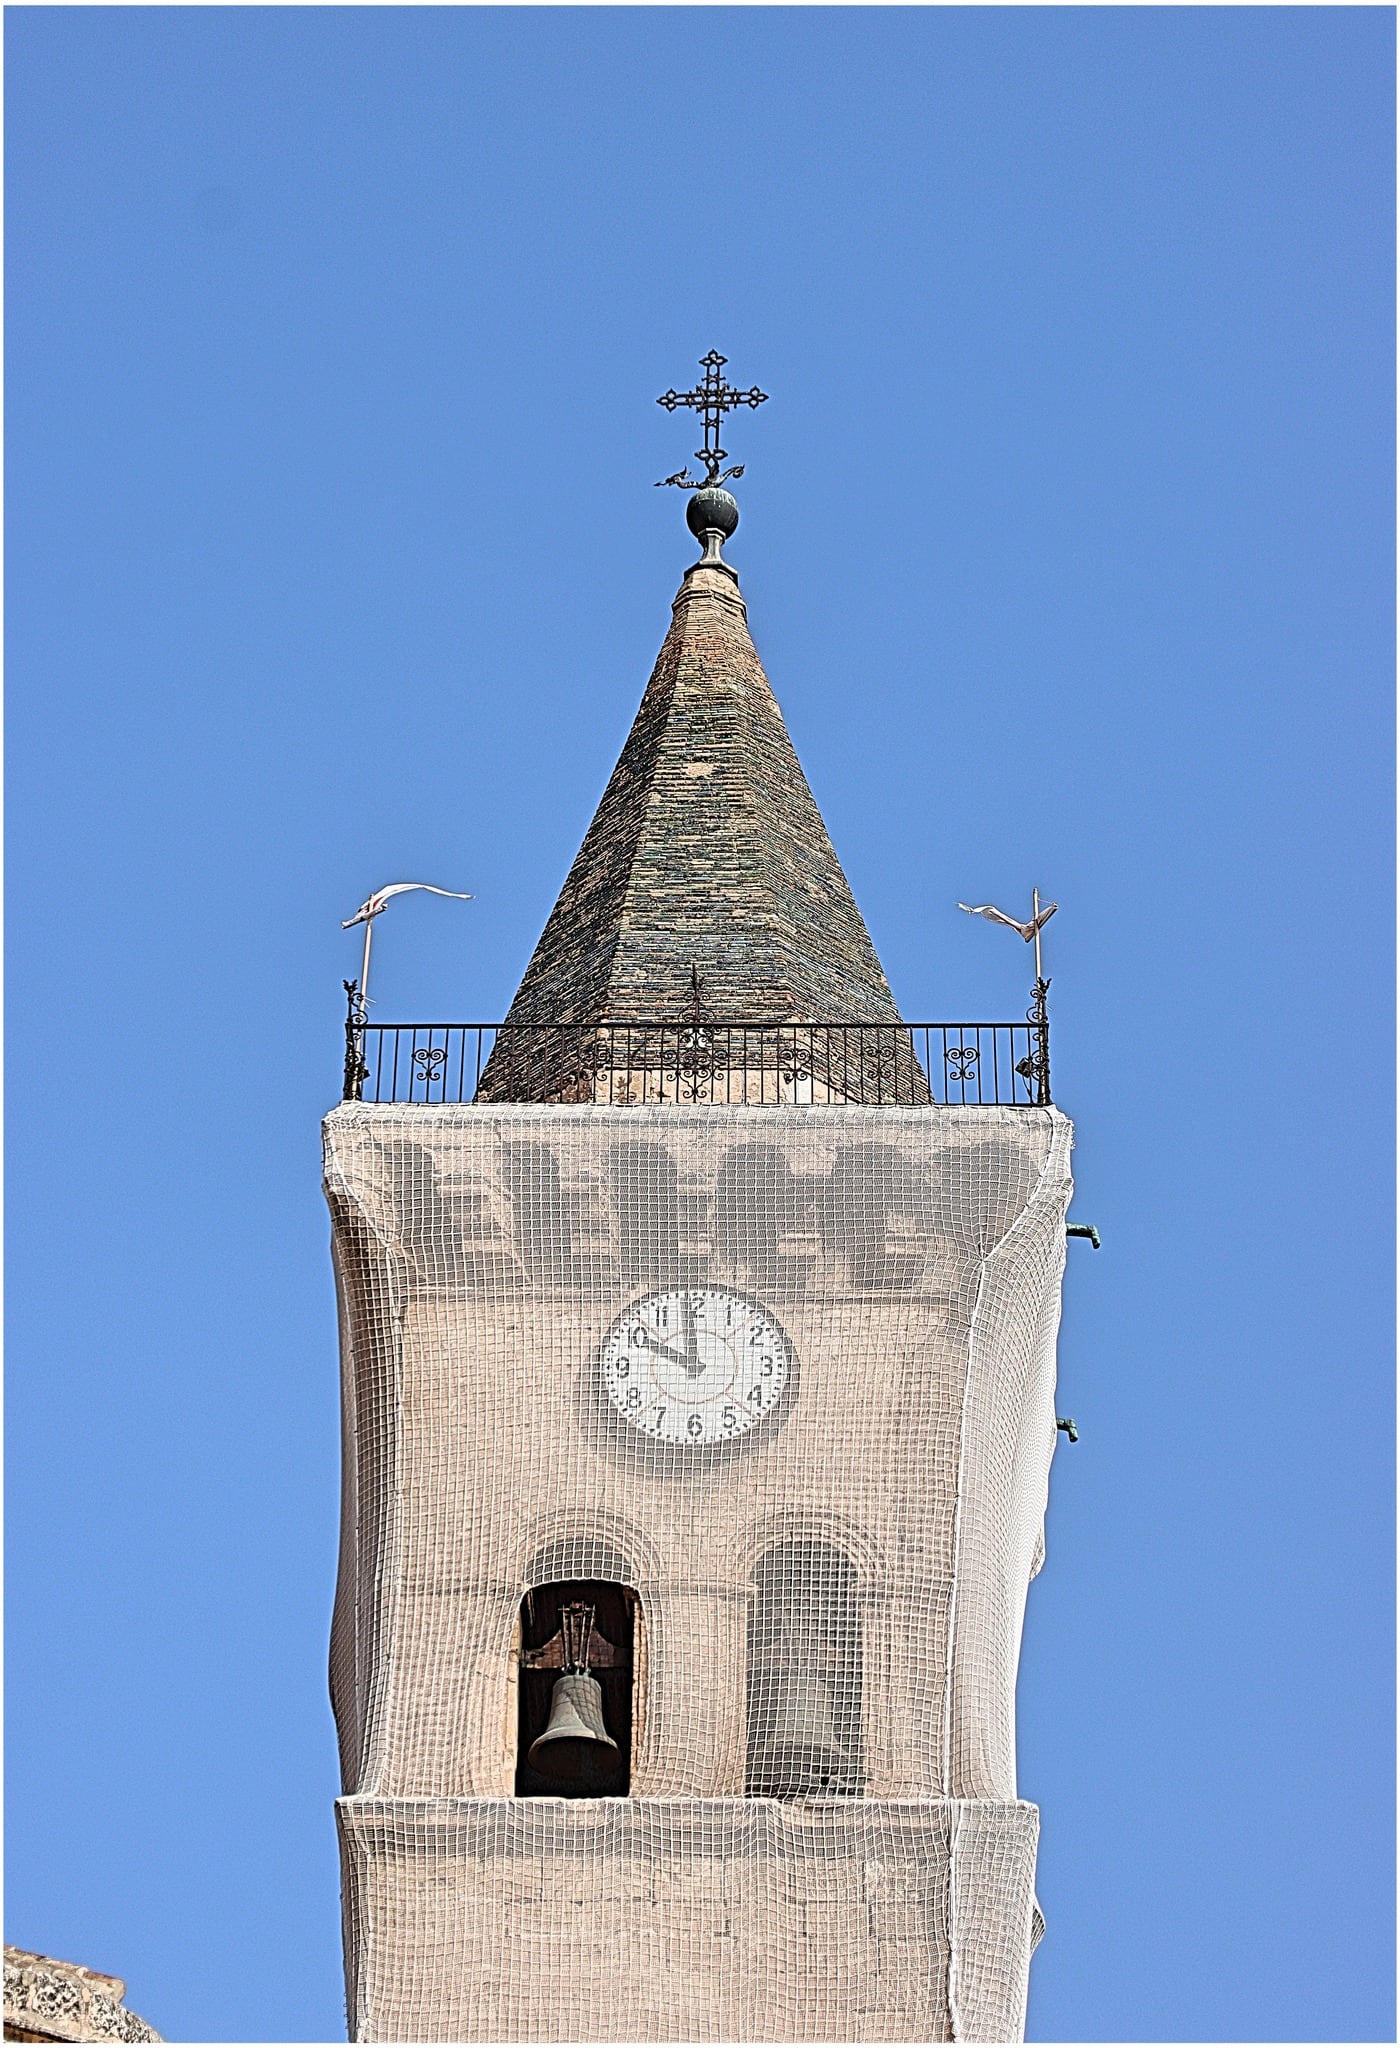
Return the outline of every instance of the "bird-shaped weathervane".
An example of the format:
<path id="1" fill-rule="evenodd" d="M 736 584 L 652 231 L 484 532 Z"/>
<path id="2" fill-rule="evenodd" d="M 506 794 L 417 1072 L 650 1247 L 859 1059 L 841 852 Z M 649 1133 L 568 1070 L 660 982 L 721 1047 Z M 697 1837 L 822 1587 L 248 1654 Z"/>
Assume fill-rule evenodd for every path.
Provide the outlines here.
<path id="1" fill-rule="evenodd" d="M 348 930 L 360 922 L 366 926 L 361 976 L 358 984 L 345 983 L 353 1014 L 358 1009 L 360 1021 L 366 1021 L 368 1004 L 367 987 L 374 920 L 383 913 L 392 898 L 410 891 L 424 891 L 445 897 L 473 900 L 468 892 L 453 892 L 434 885 L 415 882 L 405 882 L 388 885 L 372 893 L 350 919 L 342 921 L 342 929 Z"/>
<path id="2" fill-rule="evenodd" d="M 1020 921 L 992 905 L 970 906 L 960 902 L 957 907 L 969 914 L 979 915 L 991 922 L 999 923 L 1019 933 L 1026 943 L 1034 942 L 1035 950 L 1036 982 L 1042 982 L 1040 933 L 1043 927 L 1056 912 L 1058 904 L 1054 902 L 1042 908 L 1037 888 L 1033 888 L 1032 918 L 1026 922 Z"/>

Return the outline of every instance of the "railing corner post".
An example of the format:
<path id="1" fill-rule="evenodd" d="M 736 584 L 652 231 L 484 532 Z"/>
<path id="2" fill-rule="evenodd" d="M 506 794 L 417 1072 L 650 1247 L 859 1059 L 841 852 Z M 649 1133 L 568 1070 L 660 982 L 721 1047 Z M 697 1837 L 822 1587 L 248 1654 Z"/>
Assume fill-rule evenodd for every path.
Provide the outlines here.
<path id="1" fill-rule="evenodd" d="M 365 1008 L 360 996 L 358 979 L 343 982 L 347 1000 L 345 1064 L 342 1101 L 358 1101 L 362 1099 L 363 1082 L 369 1072 L 363 1056 L 363 1032 L 365 1021 Z"/>
<path id="2" fill-rule="evenodd" d="M 1036 1037 L 1037 1106 L 1051 1106 L 1049 1051 L 1049 1026 L 1047 998 L 1049 983 L 1048 979 L 1037 978 L 1034 988 L 1033 1021 Z"/>

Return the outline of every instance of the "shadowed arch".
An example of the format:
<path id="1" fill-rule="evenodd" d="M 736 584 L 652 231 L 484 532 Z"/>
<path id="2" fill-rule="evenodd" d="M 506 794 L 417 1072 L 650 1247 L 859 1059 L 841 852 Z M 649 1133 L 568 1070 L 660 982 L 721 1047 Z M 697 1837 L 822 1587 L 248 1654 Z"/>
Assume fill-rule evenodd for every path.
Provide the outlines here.
<path id="1" fill-rule="evenodd" d="M 548 1579 L 599 1578 L 637 1585 L 656 1580 L 662 1571 L 661 1556 L 654 1542 L 627 1518 L 608 1511 L 559 1509 L 533 1517 L 514 1544 L 512 1576 L 518 1592 Z"/>
<path id="2" fill-rule="evenodd" d="M 759 1561 L 768 1552 L 781 1544 L 799 1542 L 820 1544 L 843 1552 L 853 1565 L 861 1592 L 883 1591 L 891 1581 L 891 1566 L 883 1546 L 868 1528 L 840 1511 L 821 1507 L 787 1508 L 756 1519 L 735 1532 L 725 1565 L 739 1583 L 752 1586 Z"/>
<path id="3" fill-rule="evenodd" d="M 862 1617 L 857 1568 L 844 1550 L 834 1544 L 797 1539 L 776 1543 L 757 1560 L 748 1631 L 746 1795 L 753 1797 L 857 1797 L 864 1788 Z"/>

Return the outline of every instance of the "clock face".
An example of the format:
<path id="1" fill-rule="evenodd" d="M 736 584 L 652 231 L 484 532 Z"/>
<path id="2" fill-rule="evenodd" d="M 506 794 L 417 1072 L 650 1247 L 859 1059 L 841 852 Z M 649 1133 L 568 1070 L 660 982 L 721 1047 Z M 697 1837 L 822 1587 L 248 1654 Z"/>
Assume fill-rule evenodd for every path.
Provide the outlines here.
<path id="1" fill-rule="evenodd" d="M 761 1304 L 724 1288 L 712 1286 L 661 1291 L 643 1296 L 618 1319 L 602 1347 L 603 1377 L 609 1398 L 622 1417 L 645 1435 L 678 1445 L 713 1444 L 742 1436 L 774 1410 L 787 1384 L 793 1364 L 792 1346 L 775 1318 Z"/>

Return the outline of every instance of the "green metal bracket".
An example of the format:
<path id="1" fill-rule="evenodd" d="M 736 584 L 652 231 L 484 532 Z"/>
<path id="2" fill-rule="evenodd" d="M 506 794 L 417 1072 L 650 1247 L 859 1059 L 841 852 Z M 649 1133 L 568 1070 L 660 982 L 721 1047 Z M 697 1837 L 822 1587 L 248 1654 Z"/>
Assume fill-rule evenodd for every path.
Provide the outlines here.
<path id="1" fill-rule="evenodd" d="M 1075 1223 L 1066 1223 L 1066 1235 L 1070 1238 L 1085 1238 L 1090 1241 L 1094 1249 L 1099 1249 L 1101 1244 L 1100 1234 L 1095 1226 L 1089 1224 Z"/>

